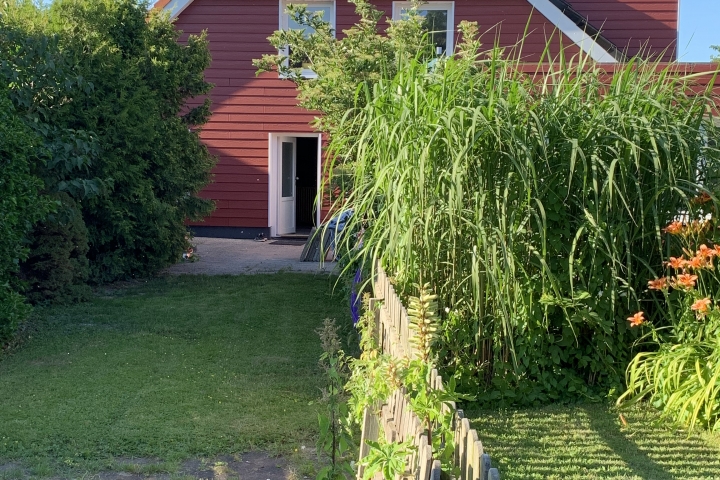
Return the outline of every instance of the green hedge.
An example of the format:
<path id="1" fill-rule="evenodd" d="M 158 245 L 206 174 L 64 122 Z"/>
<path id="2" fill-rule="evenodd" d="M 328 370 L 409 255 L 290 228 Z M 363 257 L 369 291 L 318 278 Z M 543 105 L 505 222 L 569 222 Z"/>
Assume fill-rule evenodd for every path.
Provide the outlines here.
<path id="1" fill-rule="evenodd" d="M 40 9 L 28 0 L 0 2 L 0 82 L 3 116 L 0 145 L 3 156 L 1 184 L 0 251 L 1 339 L 7 339 L 26 312 L 20 287 L 27 288 L 27 297 L 34 302 L 80 300 L 88 295 L 87 283 L 99 283 L 153 274 L 178 260 L 187 246 L 186 220 L 200 220 L 213 209 L 213 203 L 197 195 L 210 180 L 210 172 L 215 162 L 199 139 L 199 127 L 209 119 L 209 100 L 204 98 L 212 86 L 204 81 L 204 71 L 211 61 L 205 35 L 190 36 L 183 42 L 168 17 L 132 0 L 60 0 Z"/>
<path id="2" fill-rule="evenodd" d="M 20 286 L 16 275 L 20 261 L 27 257 L 29 250 L 24 241 L 34 223 L 45 216 L 53 206 L 47 198 L 37 195 L 43 183 L 31 174 L 30 164 L 37 158 L 39 140 L 19 118 L 7 96 L 7 91 L 0 86 L 0 346 L 10 339 L 18 325 L 29 311 L 20 290 Z"/>

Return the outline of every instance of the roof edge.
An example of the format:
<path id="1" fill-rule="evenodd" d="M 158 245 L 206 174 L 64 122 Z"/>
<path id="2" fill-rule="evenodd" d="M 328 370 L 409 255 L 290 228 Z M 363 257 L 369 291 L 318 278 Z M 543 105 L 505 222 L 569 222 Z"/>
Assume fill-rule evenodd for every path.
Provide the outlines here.
<path id="1" fill-rule="evenodd" d="M 582 23 L 577 19 L 572 19 L 551 0 L 526 0 L 543 15 L 563 33 L 596 61 L 604 63 L 618 63 L 617 55 L 621 53 L 608 41 L 601 36 L 597 30 L 582 19 Z M 158 0 L 152 8 L 169 11 L 171 19 L 175 18 L 192 3 L 192 0 Z M 599 43 L 606 43 L 605 47 Z M 584 25 L 582 29 L 579 24 Z"/>
<path id="2" fill-rule="evenodd" d="M 602 34 L 601 30 L 597 28 L 589 22 L 589 19 L 577 11 L 565 0 L 550 0 L 561 12 L 593 38 L 597 43 L 609 53 L 614 56 L 617 61 L 622 62 L 627 62 L 628 58 L 615 44 Z"/>
<path id="3" fill-rule="evenodd" d="M 192 0 L 159 0 L 154 4 L 153 9 L 157 9 L 167 11 L 170 13 L 170 18 L 174 19 L 186 8 L 192 3 Z"/>
<path id="4" fill-rule="evenodd" d="M 570 18 L 559 8 L 555 4 L 552 0 L 527 0 L 530 4 L 544 16 L 561 31 L 564 35 L 568 37 L 594 60 L 603 63 L 618 63 L 616 56 L 601 45 L 587 30 L 588 25 L 585 21 L 585 28 L 581 28 L 577 23 Z"/>

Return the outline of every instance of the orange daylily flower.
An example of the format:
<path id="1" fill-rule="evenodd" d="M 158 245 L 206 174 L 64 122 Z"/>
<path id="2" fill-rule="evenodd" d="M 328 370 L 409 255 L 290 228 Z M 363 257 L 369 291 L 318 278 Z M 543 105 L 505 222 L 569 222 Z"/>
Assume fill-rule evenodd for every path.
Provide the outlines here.
<path id="1" fill-rule="evenodd" d="M 704 268 L 707 264 L 706 258 L 703 256 L 699 255 L 690 259 L 686 264 L 687 267 L 693 269 L 700 269 Z"/>
<path id="2" fill-rule="evenodd" d="M 644 314 L 642 311 L 638 312 L 632 316 L 626 319 L 630 322 L 630 326 L 633 327 L 641 325 L 646 322 L 645 321 Z"/>
<path id="3" fill-rule="evenodd" d="M 662 277 L 654 280 L 648 281 L 648 288 L 654 290 L 663 290 L 667 288 L 668 286 L 667 278 L 666 277 Z"/>
<path id="4" fill-rule="evenodd" d="M 702 256 L 707 258 L 711 258 L 717 255 L 718 253 L 717 249 L 707 247 L 707 245 L 703 244 L 702 243 L 696 253 L 698 256 Z"/>
<path id="5" fill-rule="evenodd" d="M 708 297 L 698 300 L 692 304 L 691 309 L 697 312 L 701 316 L 705 314 L 708 310 L 712 300 Z"/>
<path id="6" fill-rule="evenodd" d="M 718 255 L 720 255 L 720 244 L 716 244 L 718 245 L 714 245 L 713 249 L 715 250 L 715 254 Z"/>
<path id="7" fill-rule="evenodd" d="M 667 225 L 663 231 L 667 233 L 672 235 L 676 235 L 682 233 L 684 227 L 682 223 L 678 221 L 674 221 Z"/>
<path id="8" fill-rule="evenodd" d="M 685 268 L 687 264 L 687 260 L 684 259 L 684 256 L 682 256 L 678 258 L 674 257 L 670 257 L 669 262 L 668 260 L 667 265 L 676 270 L 684 269 Z"/>
<path id="9" fill-rule="evenodd" d="M 697 279 L 697 275 L 681 274 L 676 276 L 675 283 L 675 287 L 686 288 L 693 288 Z"/>

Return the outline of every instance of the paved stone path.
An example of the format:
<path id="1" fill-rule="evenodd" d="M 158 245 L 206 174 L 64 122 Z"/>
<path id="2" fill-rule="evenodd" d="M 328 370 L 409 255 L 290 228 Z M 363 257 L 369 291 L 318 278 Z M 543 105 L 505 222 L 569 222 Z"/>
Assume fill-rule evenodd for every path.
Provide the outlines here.
<path id="1" fill-rule="evenodd" d="M 194 237 L 193 242 L 197 247 L 196 253 L 199 259 L 195 262 L 183 261 L 170 267 L 166 271 L 171 274 L 204 274 L 208 275 L 274 273 L 280 271 L 291 271 L 327 274 L 333 272 L 336 267 L 336 262 L 319 263 L 315 262 L 300 262 L 299 259 L 303 249 L 303 245 L 276 245 L 271 238 L 265 242 L 257 242 L 253 240 L 225 239 L 202 237 Z"/>

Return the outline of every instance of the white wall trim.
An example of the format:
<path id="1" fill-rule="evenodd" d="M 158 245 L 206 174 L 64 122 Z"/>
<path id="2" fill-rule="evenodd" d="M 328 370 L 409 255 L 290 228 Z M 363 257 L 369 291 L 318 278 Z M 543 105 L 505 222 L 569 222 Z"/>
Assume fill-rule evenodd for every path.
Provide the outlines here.
<path id="1" fill-rule="evenodd" d="M 563 34 L 569 38 L 591 57 L 595 61 L 603 63 L 617 63 L 616 58 L 594 41 L 592 37 L 579 27 L 549 0 L 527 0 L 530 4 L 558 28 Z"/>
<path id="2" fill-rule="evenodd" d="M 163 8 L 163 11 L 170 11 L 170 18 L 173 19 L 177 18 L 177 16 L 191 4 L 193 0 L 171 0 L 171 2 Z"/>
<path id="3" fill-rule="evenodd" d="M 317 188 L 319 193 L 322 186 L 321 182 L 322 166 L 322 134 L 318 133 L 306 133 L 278 132 L 278 133 L 268 133 L 268 225 L 271 237 L 276 236 L 277 229 L 278 203 L 278 182 L 277 178 L 278 162 L 278 156 L 279 152 L 277 146 L 279 137 L 295 137 L 318 138 L 317 165 Z M 317 202 L 316 225 L 320 225 L 322 202 L 322 197 L 318 195 Z"/>

